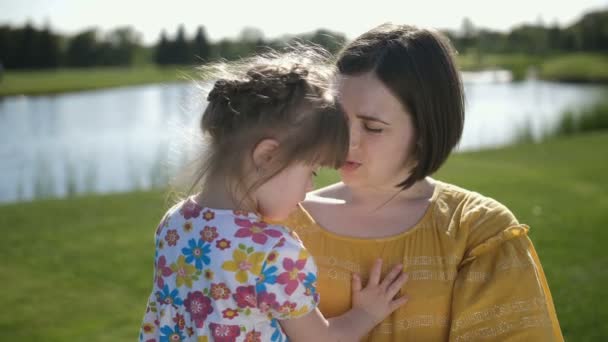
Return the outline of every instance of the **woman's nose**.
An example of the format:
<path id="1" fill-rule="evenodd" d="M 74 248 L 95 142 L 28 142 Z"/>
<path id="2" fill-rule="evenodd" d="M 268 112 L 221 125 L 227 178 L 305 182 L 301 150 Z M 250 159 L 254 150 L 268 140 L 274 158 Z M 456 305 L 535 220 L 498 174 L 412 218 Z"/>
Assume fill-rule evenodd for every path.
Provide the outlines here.
<path id="1" fill-rule="evenodd" d="M 351 126 L 350 132 L 349 147 L 351 149 L 355 149 L 359 147 L 360 139 L 360 134 L 359 130 Z"/>

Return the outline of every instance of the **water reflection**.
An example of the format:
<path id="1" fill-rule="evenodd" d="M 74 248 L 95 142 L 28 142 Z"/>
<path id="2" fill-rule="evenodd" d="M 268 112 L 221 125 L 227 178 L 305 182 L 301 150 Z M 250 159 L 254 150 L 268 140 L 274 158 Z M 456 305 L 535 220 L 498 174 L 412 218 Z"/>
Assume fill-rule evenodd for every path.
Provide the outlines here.
<path id="1" fill-rule="evenodd" d="M 22 201 L 45 197 L 61 197 L 90 192 L 101 193 L 125 191 L 164 186 L 177 171 L 200 146 L 194 143 L 193 136 L 198 128 L 198 120 L 206 101 L 193 84 L 177 83 L 111 89 L 54 96 L 5 98 L 0 104 L 0 202 Z M 561 84 L 531 80 L 511 83 L 504 73 L 492 74 L 465 74 L 467 102 L 466 124 L 460 150 L 470 150 L 507 144 L 521 137 L 522 132 L 536 140 L 558 123 L 560 113 L 567 109 L 576 108 L 594 102 L 607 88 L 601 86 Z"/>

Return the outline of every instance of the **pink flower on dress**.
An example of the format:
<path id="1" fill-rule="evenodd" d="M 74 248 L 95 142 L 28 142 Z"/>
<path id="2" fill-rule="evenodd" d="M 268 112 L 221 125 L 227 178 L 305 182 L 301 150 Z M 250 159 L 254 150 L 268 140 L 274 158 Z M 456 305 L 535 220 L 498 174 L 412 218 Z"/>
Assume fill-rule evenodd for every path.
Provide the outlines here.
<path id="1" fill-rule="evenodd" d="M 277 283 L 281 284 L 286 285 L 285 290 L 286 294 L 291 295 L 297 288 L 306 278 L 306 274 L 301 272 L 304 268 L 307 261 L 307 259 L 299 259 L 294 262 L 291 258 L 284 258 L 283 261 L 283 266 L 286 272 L 281 273 L 277 278 Z"/>
<path id="2" fill-rule="evenodd" d="M 223 250 L 231 247 L 231 241 L 225 239 L 221 239 L 217 241 L 216 242 L 216 247 L 219 249 Z"/>
<path id="3" fill-rule="evenodd" d="M 217 284 L 213 283 L 211 285 L 210 291 L 211 297 L 215 300 L 223 299 L 227 299 L 230 298 L 231 292 L 229 288 L 227 287 L 225 283 L 221 283 Z"/>
<path id="4" fill-rule="evenodd" d="M 205 219 L 207 221 L 213 220 L 215 218 L 215 214 L 214 212 L 210 210 L 206 210 L 203 214 L 203 219 Z"/>
<path id="5" fill-rule="evenodd" d="M 180 315 L 179 313 L 173 318 L 174 324 L 175 322 L 182 331 L 185 327 L 185 325 L 186 323 L 184 315 Z"/>
<path id="6" fill-rule="evenodd" d="M 188 233 L 193 230 L 193 225 L 191 221 L 186 221 L 183 225 L 182 227 L 184 231 L 184 232 Z"/>
<path id="7" fill-rule="evenodd" d="M 201 328 L 204 326 L 204 322 L 207 317 L 213 310 L 210 298 L 206 296 L 200 291 L 197 291 L 188 293 L 186 300 L 184 302 L 185 308 L 186 306 L 186 311 L 190 313 L 190 318 L 194 321 L 197 328 Z"/>
<path id="8" fill-rule="evenodd" d="M 230 308 L 228 308 L 222 311 L 223 318 L 232 319 L 233 319 L 239 315 L 238 311 Z"/>
<path id="9" fill-rule="evenodd" d="M 266 243 L 268 236 L 275 237 L 279 237 L 283 234 L 279 231 L 274 229 L 266 229 L 268 225 L 266 223 L 257 221 L 253 222 L 247 219 L 236 218 L 235 223 L 242 228 L 238 230 L 234 236 L 242 238 L 247 237 L 252 237 L 252 239 L 255 243 L 262 244 Z"/>
<path id="10" fill-rule="evenodd" d="M 277 311 L 285 315 L 289 316 L 289 314 L 295 310 L 297 305 L 296 303 L 288 302 L 290 301 L 285 301 L 283 304 L 278 307 Z"/>
<path id="11" fill-rule="evenodd" d="M 268 263 L 272 264 L 273 263 L 277 260 L 278 256 L 278 252 L 275 250 L 274 250 L 267 254 L 267 259 L 266 259 Z"/>
<path id="12" fill-rule="evenodd" d="M 171 268 L 167 266 L 165 257 L 164 255 L 159 257 L 157 261 L 156 268 L 156 282 L 158 286 L 161 290 L 164 286 L 164 279 L 162 278 L 170 276 L 173 272 Z"/>
<path id="13" fill-rule="evenodd" d="M 218 237 L 217 228 L 215 227 L 205 226 L 203 230 L 203 231 L 200 232 L 201 239 L 207 242 L 211 242 L 216 238 Z"/>
<path id="14" fill-rule="evenodd" d="M 240 335 L 241 331 L 239 325 L 228 325 L 222 324 L 210 323 L 210 327 L 213 338 L 214 341 L 219 342 L 231 342 L 236 341 L 236 338 Z"/>
<path id="15" fill-rule="evenodd" d="M 279 241 L 279 242 L 275 244 L 274 248 L 276 248 L 283 247 L 286 241 L 286 240 L 283 236 Z"/>
<path id="16" fill-rule="evenodd" d="M 174 229 L 170 229 L 169 231 L 168 229 L 166 236 L 165 235 L 165 240 L 168 242 L 169 246 L 175 246 L 177 243 L 180 237 L 176 230 Z"/>
<path id="17" fill-rule="evenodd" d="M 279 304 L 276 300 L 276 296 L 274 293 L 264 292 L 260 292 L 262 293 L 258 293 L 257 301 L 258 303 L 258 307 L 262 313 L 266 313 L 267 312 L 271 309 L 278 308 Z"/>
<path id="18" fill-rule="evenodd" d="M 179 211 L 183 216 L 186 220 L 193 218 L 195 218 L 199 216 L 202 209 L 202 207 L 200 206 L 195 202 L 189 199 L 190 200 L 185 201 Z"/>
<path id="19" fill-rule="evenodd" d="M 244 341 L 247 342 L 261 342 L 261 333 L 254 330 L 248 332 L 246 336 Z"/>
<path id="20" fill-rule="evenodd" d="M 255 288 L 254 286 L 240 286 L 236 288 L 236 292 L 233 297 L 237 303 L 238 307 L 243 308 L 248 307 L 255 308 L 257 303 L 256 301 Z"/>
<path id="21" fill-rule="evenodd" d="M 145 334 L 149 334 L 154 332 L 155 330 L 155 326 L 153 324 L 149 323 L 145 323 L 144 325 L 143 323 L 142 329 Z"/>

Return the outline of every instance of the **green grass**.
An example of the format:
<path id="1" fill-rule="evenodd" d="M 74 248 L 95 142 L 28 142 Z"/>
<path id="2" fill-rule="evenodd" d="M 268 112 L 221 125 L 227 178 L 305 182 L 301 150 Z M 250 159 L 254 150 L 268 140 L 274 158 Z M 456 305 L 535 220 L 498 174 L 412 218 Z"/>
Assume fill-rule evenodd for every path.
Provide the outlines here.
<path id="1" fill-rule="evenodd" d="M 608 55 L 590 54 L 583 54 L 581 53 L 554 57 L 541 64 L 540 77 L 544 79 L 568 82 L 608 82 Z"/>
<path id="2" fill-rule="evenodd" d="M 510 70 L 516 80 L 524 79 L 529 69 L 532 68 L 537 70 L 539 78 L 547 80 L 563 82 L 600 83 L 604 83 L 608 82 L 608 55 L 588 53 L 564 54 L 559 55 L 539 56 L 528 54 L 483 54 L 467 53 L 457 56 L 457 61 L 458 65 L 462 70 L 471 71 L 498 68 Z"/>
<path id="3" fill-rule="evenodd" d="M 50 71 L 6 71 L 0 85 L 0 96 L 27 95 L 43 95 L 123 86 L 178 81 L 183 81 L 187 79 L 187 75 L 192 75 L 194 69 L 186 66 L 174 66 L 161 68 L 154 66 L 143 66 L 134 68 L 120 67 L 104 67 L 73 69 L 61 69 Z"/>
<path id="4" fill-rule="evenodd" d="M 604 100 L 589 106 L 581 109 L 577 112 L 572 111 L 568 111 L 563 114 L 557 126 L 552 134 L 555 135 L 566 135 L 579 134 L 582 132 L 586 132 L 608 130 L 608 100 L 604 99 Z"/>
<path id="5" fill-rule="evenodd" d="M 4 227 L 0 246 L 0 280 L 4 287 L 0 299 L 0 341 L 130 341 L 136 339 L 146 300 L 152 283 L 153 233 L 166 207 L 165 194 L 159 191 L 113 195 L 81 197 L 64 200 L 43 200 L 27 203 L 0 206 L 0 226 Z M 608 171 L 608 159 L 600 146 L 608 146 L 608 132 L 555 139 L 539 144 L 518 145 L 502 149 L 453 155 L 436 177 L 496 198 L 511 208 L 521 221 L 531 225 L 531 234 L 542 260 L 554 298 L 563 331 L 568 340 L 585 341 L 605 340 L 608 335 L 608 303 L 602 286 L 608 282 L 608 255 L 603 244 L 608 238 L 608 183 L 604 178 Z M 335 173 L 326 171 L 319 176 L 317 187 L 336 180 Z"/>
<path id="6" fill-rule="evenodd" d="M 525 78 L 529 67 L 541 65 L 542 61 L 541 57 L 524 54 L 483 54 L 468 53 L 468 54 L 457 55 L 457 62 L 460 69 L 467 71 L 477 71 L 487 69 L 496 69 L 498 68 L 510 70 L 512 73 L 515 80 L 520 80 Z"/>

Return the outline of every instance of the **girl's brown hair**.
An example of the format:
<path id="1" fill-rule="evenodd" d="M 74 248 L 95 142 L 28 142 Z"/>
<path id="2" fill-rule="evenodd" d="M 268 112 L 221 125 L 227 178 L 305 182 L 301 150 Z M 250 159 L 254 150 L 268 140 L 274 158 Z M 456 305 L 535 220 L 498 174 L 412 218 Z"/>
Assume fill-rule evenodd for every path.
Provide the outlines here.
<path id="1" fill-rule="evenodd" d="M 207 151 L 203 157 L 203 164 L 196 176 L 190 192 L 199 185 L 205 186 L 205 179 L 225 178 L 229 183 L 232 191 L 238 189 L 247 196 L 255 189 L 293 163 L 300 162 L 312 165 L 316 164 L 336 168 L 344 163 L 348 150 L 348 128 L 345 116 L 336 103 L 331 92 L 330 82 L 335 74 L 327 54 L 320 49 L 300 46 L 283 53 L 270 52 L 231 63 L 218 63 L 201 68 L 206 79 L 212 77 L 216 80 L 207 98 L 208 104 L 200 122 L 200 127 L 207 140 Z M 279 142 L 276 161 L 252 184 L 245 184 L 247 173 L 256 171 L 247 169 L 253 150 L 259 142 L 269 137 Z M 243 201 L 249 198 L 242 198 L 235 201 Z"/>

